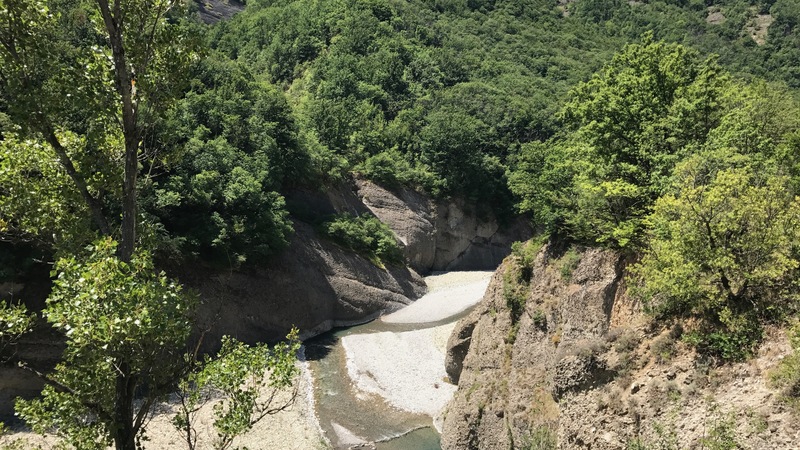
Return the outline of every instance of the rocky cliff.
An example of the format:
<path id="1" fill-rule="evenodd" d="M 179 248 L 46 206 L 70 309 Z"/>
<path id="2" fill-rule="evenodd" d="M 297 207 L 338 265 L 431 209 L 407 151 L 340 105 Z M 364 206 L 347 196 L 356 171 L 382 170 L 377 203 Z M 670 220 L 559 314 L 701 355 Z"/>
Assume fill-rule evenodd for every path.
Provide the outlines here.
<path id="1" fill-rule="evenodd" d="M 291 326 L 299 327 L 304 338 L 319 334 L 334 327 L 362 323 L 385 313 L 398 309 L 424 294 L 426 287 L 419 273 L 446 270 L 493 270 L 510 252 L 511 242 L 530 237 L 531 229 L 522 219 L 502 228 L 492 215 L 480 216 L 468 209 L 463 201 L 435 201 L 406 188 L 395 193 L 368 181 L 356 180 L 322 191 L 297 190 L 287 197 L 300 219 L 308 220 L 341 213 L 375 215 L 392 229 L 401 244 L 408 266 L 378 267 L 361 256 L 345 250 L 318 235 L 314 227 L 300 220 L 294 222 L 295 233 L 288 249 L 265 266 L 249 271 L 227 272 L 197 270 L 187 271 L 180 276 L 181 280 L 199 291 L 203 300 L 201 318 L 209 332 L 207 336 L 212 342 L 222 334 L 229 334 L 246 341 L 274 340 L 284 336 Z"/>
<path id="2" fill-rule="evenodd" d="M 283 337 L 293 325 L 299 328 L 303 338 L 314 336 L 335 327 L 362 323 L 384 313 L 398 309 L 424 294 L 426 287 L 423 278 L 405 266 L 388 266 L 382 269 L 366 259 L 317 236 L 312 227 L 302 222 L 294 222 L 295 233 L 287 250 L 268 264 L 253 270 L 230 272 L 196 272 L 180 278 L 199 291 L 203 300 L 200 310 L 200 327 L 208 331 L 207 337 L 213 343 L 224 333 L 248 342 L 259 342 L 277 340 Z"/>
<path id="3" fill-rule="evenodd" d="M 496 273 L 480 305 L 457 325 L 448 344 L 447 374 L 458 383 L 457 393 L 447 408 L 442 433 L 443 449 L 543 449 L 547 448 L 640 449 L 715 448 L 796 449 L 800 440 L 797 418 L 781 400 L 780 394 L 770 387 L 768 375 L 790 350 L 783 332 L 774 329 L 756 357 L 745 363 L 722 365 L 694 353 L 680 341 L 681 327 L 655 324 L 627 294 L 625 279 L 626 260 L 617 253 L 595 249 L 567 250 L 545 245 L 539 252 L 531 246 L 506 260 Z"/>
<path id="4" fill-rule="evenodd" d="M 512 243 L 528 239 L 533 232 L 525 219 L 517 218 L 502 226 L 492 213 L 479 213 L 478 205 L 471 205 L 462 199 L 432 200 L 424 195 L 406 188 L 390 191 L 367 180 L 355 179 L 357 197 L 374 215 L 391 228 L 402 243 L 408 264 L 418 272 L 427 274 L 432 271 L 494 270 L 510 252 Z"/>
<path id="5" fill-rule="evenodd" d="M 245 8 L 245 2 L 236 0 L 195 0 L 195 4 L 197 8 L 200 19 L 207 24 L 213 24 L 221 20 L 228 19 Z"/>

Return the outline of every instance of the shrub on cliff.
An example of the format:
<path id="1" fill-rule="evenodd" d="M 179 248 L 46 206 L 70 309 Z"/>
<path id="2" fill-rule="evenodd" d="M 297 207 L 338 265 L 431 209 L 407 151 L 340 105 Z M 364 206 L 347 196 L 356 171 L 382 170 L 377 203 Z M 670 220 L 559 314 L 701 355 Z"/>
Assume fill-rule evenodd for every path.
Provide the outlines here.
<path id="1" fill-rule="evenodd" d="M 776 166 L 726 149 L 690 157 L 676 168 L 674 189 L 656 202 L 650 220 L 650 242 L 642 260 L 632 270 L 640 282 L 634 292 L 642 297 L 658 317 L 682 316 L 700 319 L 699 328 L 687 335 L 690 342 L 726 359 L 738 359 L 749 355 L 760 338 L 762 321 L 795 312 L 797 295 L 798 255 L 800 236 L 800 203 L 791 190 L 789 178 L 778 173 Z"/>
<path id="2" fill-rule="evenodd" d="M 403 259 L 402 253 L 392 232 L 388 227 L 373 216 L 366 214 L 359 216 L 354 216 L 347 214 L 342 214 L 323 224 L 322 229 L 323 233 L 336 242 L 344 247 L 366 256 L 377 265 L 385 263 L 400 263 Z"/>

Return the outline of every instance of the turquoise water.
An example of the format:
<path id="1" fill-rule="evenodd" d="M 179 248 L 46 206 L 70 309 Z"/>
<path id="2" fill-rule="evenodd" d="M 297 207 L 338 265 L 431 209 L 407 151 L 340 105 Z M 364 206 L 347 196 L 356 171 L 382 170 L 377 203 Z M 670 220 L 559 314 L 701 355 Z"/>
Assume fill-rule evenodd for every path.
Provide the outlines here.
<path id="1" fill-rule="evenodd" d="M 426 427 L 421 429 L 413 431 L 399 438 L 384 442 L 380 442 L 376 444 L 377 450 L 441 450 L 440 437 L 433 427 Z"/>

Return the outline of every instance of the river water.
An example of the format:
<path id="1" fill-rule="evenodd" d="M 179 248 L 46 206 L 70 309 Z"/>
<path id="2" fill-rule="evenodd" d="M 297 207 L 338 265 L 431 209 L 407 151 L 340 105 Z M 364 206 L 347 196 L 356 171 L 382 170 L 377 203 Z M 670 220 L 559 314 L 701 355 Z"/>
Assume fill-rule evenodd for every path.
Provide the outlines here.
<path id="1" fill-rule="evenodd" d="M 452 272 L 426 277 L 430 292 L 405 309 L 363 325 L 332 331 L 306 342 L 306 354 L 313 378 L 316 413 L 322 430 L 335 448 L 344 448 L 366 442 L 374 442 L 378 450 L 441 450 L 435 422 L 457 387 L 448 382 L 444 368 L 445 344 L 455 324 L 483 295 L 493 272 Z"/>

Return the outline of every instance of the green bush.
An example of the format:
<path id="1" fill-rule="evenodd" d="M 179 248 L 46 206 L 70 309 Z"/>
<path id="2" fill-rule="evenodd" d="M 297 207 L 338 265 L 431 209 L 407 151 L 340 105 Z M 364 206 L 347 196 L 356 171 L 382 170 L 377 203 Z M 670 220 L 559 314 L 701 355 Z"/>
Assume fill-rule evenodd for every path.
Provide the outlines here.
<path id="1" fill-rule="evenodd" d="M 582 255 L 573 248 L 571 248 L 560 258 L 558 262 L 559 270 L 563 280 L 567 281 L 571 279 L 573 271 L 577 268 L 581 260 Z"/>
<path id="2" fill-rule="evenodd" d="M 365 256 L 378 265 L 385 263 L 398 264 L 403 261 L 403 256 L 392 231 L 378 219 L 368 214 L 364 214 L 360 216 L 354 216 L 347 214 L 341 214 L 323 224 L 322 230 L 325 235 L 342 246 Z"/>
<path id="3" fill-rule="evenodd" d="M 798 243 L 800 239 L 800 204 L 791 191 L 788 178 L 777 173 L 777 167 L 759 163 L 756 158 L 726 151 L 697 154 L 677 166 L 675 173 L 674 192 L 659 198 L 650 217 L 651 235 L 649 247 L 640 263 L 631 268 L 636 277 L 633 290 L 659 318 L 688 317 L 699 319 L 699 325 L 688 333 L 686 340 L 700 349 L 728 359 L 742 359 L 750 355 L 762 337 L 762 322 L 781 318 L 795 312 Z"/>
<path id="4" fill-rule="evenodd" d="M 524 310 L 527 300 L 527 285 L 518 283 L 516 275 L 512 275 L 513 271 L 508 271 L 504 274 L 503 291 L 503 295 L 511 316 L 512 323 L 515 324 L 519 321 Z"/>
<path id="5" fill-rule="evenodd" d="M 535 238 L 525 242 L 516 242 L 512 244 L 512 250 L 510 263 L 503 277 L 503 295 L 511 315 L 512 323 L 516 324 L 519 320 L 526 305 L 528 294 L 528 289 L 533 273 L 533 267 L 536 256 L 544 243 L 539 239 Z"/>
<path id="6" fill-rule="evenodd" d="M 522 438 L 522 440 L 520 448 L 526 450 L 553 450 L 557 448 L 558 440 L 554 432 L 548 426 L 539 426 L 530 432 L 530 434 Z"/>

